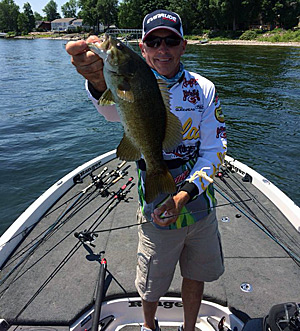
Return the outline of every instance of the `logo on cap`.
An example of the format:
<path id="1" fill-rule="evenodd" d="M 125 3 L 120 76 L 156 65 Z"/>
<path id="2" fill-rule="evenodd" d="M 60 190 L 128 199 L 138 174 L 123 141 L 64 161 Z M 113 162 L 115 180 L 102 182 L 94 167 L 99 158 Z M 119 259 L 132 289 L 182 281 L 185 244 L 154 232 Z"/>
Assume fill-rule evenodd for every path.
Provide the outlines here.
<path id="1" fill-rule="evenodd" d="M 176 17 L 172 16 L 173 15 L 162 13 L 158 14 L 157 14 L 151 17 L 147 20 L 147 24 L 148 24 L 153 21 L 160 18 L 171 21 L 175 23 L 176 23 Z"/>

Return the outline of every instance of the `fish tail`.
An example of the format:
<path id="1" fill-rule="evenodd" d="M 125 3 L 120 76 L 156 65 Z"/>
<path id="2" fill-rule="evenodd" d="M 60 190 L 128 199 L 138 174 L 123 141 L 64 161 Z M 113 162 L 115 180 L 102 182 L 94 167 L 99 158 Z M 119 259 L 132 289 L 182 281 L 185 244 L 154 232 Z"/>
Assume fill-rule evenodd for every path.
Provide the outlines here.
<path id="1" fill-rule="evenodd" d="M 147 203 L 151 203 L 159 194 L 164 193 L 168 194 L 172 194 L 176 192 L 176 186 L 174 180 L 172 176 L 168 170 L 166 166 L 163 170 L 156 171 L 152 171 L 149 169 L 146 174 L 145 183 L 145 199 Z"/>

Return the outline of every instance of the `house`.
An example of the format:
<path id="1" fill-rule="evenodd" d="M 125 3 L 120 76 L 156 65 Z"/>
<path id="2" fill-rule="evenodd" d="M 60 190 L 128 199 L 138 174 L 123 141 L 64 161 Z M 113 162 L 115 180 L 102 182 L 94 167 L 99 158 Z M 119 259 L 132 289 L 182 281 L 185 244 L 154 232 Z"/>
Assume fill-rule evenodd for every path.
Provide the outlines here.
<path id="1" fill-rule="evenodd" d="M 75 19 L 72 23 L 73 26 L 78 27 L 82 27 L 83 25 L 83 19 Z"/>
<path id="2" fill-rule="evenodd" d="M 51 22 L 49 21 L 36 21 L 36 23 L 35 27 L 37 31 L 50 31 L 51 29 Z"/>
<path id="3" fill-rule="evenodd" d="M 76 19 L 77 18 L 59 18 L 61 19 L 56 19 L 52 21 L 51 22 L 51 31 L 55 32 L 66 31 L 69 29 L 72 24 Z M 74 26 L 73 27 L 74 29 Z"/>

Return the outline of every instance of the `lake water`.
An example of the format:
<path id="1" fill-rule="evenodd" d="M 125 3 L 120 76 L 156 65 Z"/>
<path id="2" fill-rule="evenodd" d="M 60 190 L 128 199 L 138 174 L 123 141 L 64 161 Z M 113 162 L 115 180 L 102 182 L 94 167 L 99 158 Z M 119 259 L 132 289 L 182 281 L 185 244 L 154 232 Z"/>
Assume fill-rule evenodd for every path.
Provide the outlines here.
<path id="1" fill-rule="evenodd" d="M 117 146 L 122 134 L 122 129 L 120 123 L 107 123 L 96 111 L 86 95 L 84 88 L 84 80 L 70 63 L 70 59 L 65 50 L 65 41 L 57 40 L 2 40 L 0 42 L 0 176 L 0 234 L 37 198 L 56 181 L 81 164 Z M 229 46 L 209 45 L 201 46 L 189 45 L 183 60 L 187 69 L 197 72 L 215 82 L 223 107 L 223 111 L 227 120 L 228 154 L 253 168 L 275 184 L 300 206 L 300 185 L 299 172 L 300 150 L 299 146 L 300 136 L 299 130 L 300 106 L 300 49 L 295 47 L 261 46 Z"/>

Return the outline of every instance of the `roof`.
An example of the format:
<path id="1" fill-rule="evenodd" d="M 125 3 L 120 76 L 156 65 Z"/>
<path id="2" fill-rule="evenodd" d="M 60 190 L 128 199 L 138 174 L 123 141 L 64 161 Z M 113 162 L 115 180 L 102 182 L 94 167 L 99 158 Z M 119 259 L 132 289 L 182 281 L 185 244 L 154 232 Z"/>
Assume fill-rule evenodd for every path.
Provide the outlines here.
<path id="1" fill-rule="evenodd" d="M 61 19 L 56 19 L 50 22 L 53 23 L 58 23 L 71 22 L 75 20 L 77 18 L 59 18 Z"/>

